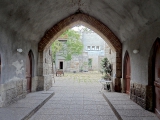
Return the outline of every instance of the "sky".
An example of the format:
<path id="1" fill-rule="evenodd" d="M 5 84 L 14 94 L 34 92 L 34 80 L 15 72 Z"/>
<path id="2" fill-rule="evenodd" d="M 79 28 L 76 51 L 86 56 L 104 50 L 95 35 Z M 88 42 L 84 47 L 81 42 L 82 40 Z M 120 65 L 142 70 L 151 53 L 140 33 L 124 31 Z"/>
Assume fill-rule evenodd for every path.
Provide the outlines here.
<path id="1" fill-rule="evenodd" d="M 73 30 L 78 31 L 79 31 L 83 28 L 86 28 L 84 26 L 80 25 L 81 26 L 76 26 L 72 28 Z"/>

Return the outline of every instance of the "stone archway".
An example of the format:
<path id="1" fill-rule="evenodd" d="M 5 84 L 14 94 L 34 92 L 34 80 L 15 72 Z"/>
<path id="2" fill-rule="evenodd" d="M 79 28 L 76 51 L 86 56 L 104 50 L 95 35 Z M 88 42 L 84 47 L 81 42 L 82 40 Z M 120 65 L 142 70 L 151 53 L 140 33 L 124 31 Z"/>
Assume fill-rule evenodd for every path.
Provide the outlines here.
<path id="1" fill-rule="evenodd" d="M 120 92 L 121 90 L 121 84 L 120 80 L 122 76 L 122 45 L 120 41 L 108 27 L 99 21 L 92 17 L 88 15 L 80 13 L 76 13 L 78 14 L 74 14 L 64 19 L 52 27 L 47 31 L 40 41 L 38 45 L 39 57 L 39 66 L 38 71 L 39 77 L 44 78 L 42 77 L 43 75 L 43 51 L 66 30 L 78 24 L 80 24 L 88 27 L 89 28 L 90 28 L 101 36 L 104 40 L 109 40 L 107 41 L 106 41 L 111 47 L 112 48 L 115 50 L 116 54 L 116 72 L 115 87 L 115 91 Z"/>

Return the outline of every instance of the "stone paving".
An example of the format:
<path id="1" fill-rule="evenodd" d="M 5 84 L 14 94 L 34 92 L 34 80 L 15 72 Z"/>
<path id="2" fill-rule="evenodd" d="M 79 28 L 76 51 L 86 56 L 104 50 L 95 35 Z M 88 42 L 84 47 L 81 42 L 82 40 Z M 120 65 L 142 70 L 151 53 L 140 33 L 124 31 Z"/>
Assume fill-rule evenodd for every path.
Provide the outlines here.
<path id="1" fill-rule="evenodd" d="M 90 77 L 74 75 L 65 77 L 56 77 L 56 83 L 55 83 L 53 88 L 50 88 L 55 91 L 55 95 L 34 115 L 30 120 L 117 120 L 117 118 L 112 110 L 102 95 L 100 91 L 101 89 L 101 85 L 98 81 L 99 78 L 100 80 L 100 76 L 97 76 L 99 75 L 95 73 L 90 76 Z M 80 79 L 78 78 L 81 77 Z"/>
<path id="2" fill-rule="evenodd" d="M 114 107 L 119 114 L 123 120 L 159 120 L 155 115 L 155 114 L 146 110 L 145 110 L 140 106 L 131 100 L 130 100 L 128 95 L 123 93 L 109 92 L 104 91 L 103 93 Z"/>
<path id="3" fill-rule="evenodd" d="M 6 107 L 0 108 L 0 120 L 20 120 L 26 117 L 31 113 L 33 112 L 34 114 L 35 108 L 36 108 L 40 106 L 43 102 L 53 94 L 53 91 L 49 90 L 51 91 L 46 91 L 46 92 L 44 91 L 31 93 L 27 94 L 26 98 L 22 99 L 11 105 Z"/>
<path id="4" fill-rule="evenodd" d="M 102 86 L 99 82 L 101 75 L 97 73 L 92 72 L 91 74 L 83 73 L 85 74 L 72 74 L 68 73 L 63 77 L 55 77 L 55 83 L 53 83 L 53 87 L 48 91 L 37 92 L 28 94 L 26 98 L 19 101 L 9 106 L 4 108 L 0 108 L 0 120 L 19 120 L 23 119 L 36 120 L 119 120 L 158 120 L 155 114 L 145 110 L 135 103 L 129 99 L 129 95 L 122 93 L 108 92 L 104 91 L 100 92 Z M 38 105 L 40 109 L 38 111 Z M 48 102 L 47 100 L 48 97 Z"/>

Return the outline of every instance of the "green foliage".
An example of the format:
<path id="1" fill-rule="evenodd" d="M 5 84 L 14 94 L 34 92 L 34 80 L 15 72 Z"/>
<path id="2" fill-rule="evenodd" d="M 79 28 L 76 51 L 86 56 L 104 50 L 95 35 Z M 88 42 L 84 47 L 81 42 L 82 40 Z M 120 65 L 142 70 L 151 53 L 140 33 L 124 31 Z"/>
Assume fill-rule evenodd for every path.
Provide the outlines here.
<path id="1" fill-rule="evenodd" d="M 88 65 L 91 66 L 92 64 L 92 59 L 88 59 Z"/>
<path id="2" fill-rule="evenodd" d="M 83 62 L 80 68 L 81 73 L 87 65 L 87 62 Z"/>
<path id="3" fill-rule="evenodd" d="M 80 40 L 80 34 L 77 32 L 71 29 L 69 29 L 63 33 L 60 37 L 62 38 L 66 37 L 70 40 Z"/>
<path id="4" fill-rule="evenodd" d="M 108 59 L 106 58 L 105 58 L 101 60 L 101 68 L 100 72 L 103 74 L 104 72 L 104 74 L 103 78 L 106 79 L 110 79 L 111 74 L 112 70 L 111 65 Z"/>
<path id="5" fill-rule="evenodd" d="M 90 59 L 92 58 L 88 59 L 88 66 L 90 70 L 92 67 L 92 59 Z"/>
<path id="6" fill-rule="evenodd" d="M 51 45 L 52 53 L 53 62 L 55 62 L 56 56 L 56 52 L 59 52 L 62 48 L 62 43 L 57 40 Z"/>
<path id="7" fill-rule="evenodd" d="M 53 56 L 57 56 L 56 55 L 56 52 L 60 52 L 60 56 L 64 57 L 66 61 L 70 61 L 71 60 L 73 55 L 78 55 L 82 53 L 83 49 L 83 45 L 81 41 L 80 40 L 80 34 L 77 32 L 73 30 L 70 29 L 66 31 L 59 37 L 62 38 L 66 38 L 67 36 L 67 42 L 64 42 L 62 45 L 62 43 L 57 40 L 56 40 L 55 46 L 54 44 L 52 48 Z M 57 41 L 59 42 L 56 42 L 56 41 Z M 54 58 L 55 61 L 55 57 Z"/>

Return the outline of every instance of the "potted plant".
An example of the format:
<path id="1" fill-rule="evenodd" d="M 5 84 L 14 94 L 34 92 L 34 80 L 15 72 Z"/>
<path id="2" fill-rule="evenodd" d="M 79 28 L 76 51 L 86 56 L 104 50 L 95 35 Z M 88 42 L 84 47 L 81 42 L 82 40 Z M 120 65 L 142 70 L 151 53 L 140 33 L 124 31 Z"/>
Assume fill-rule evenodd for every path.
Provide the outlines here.
<path id="1" fill-rule="evenodd" d="M 104 74 L 104 76 L 101 77 L 106 80 L 111 80 L 111 73 L 112 71 L 111 64 L 107 58 L 105 58 L 101 60 L 101 68 L 100 73 L 101 71 L 102 75 Z"/>

